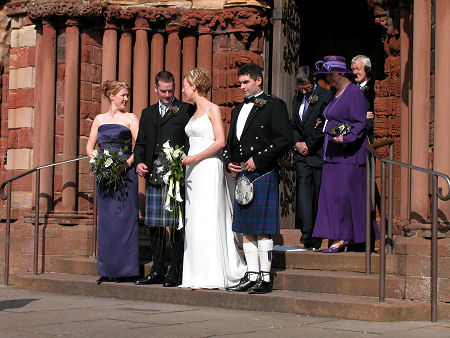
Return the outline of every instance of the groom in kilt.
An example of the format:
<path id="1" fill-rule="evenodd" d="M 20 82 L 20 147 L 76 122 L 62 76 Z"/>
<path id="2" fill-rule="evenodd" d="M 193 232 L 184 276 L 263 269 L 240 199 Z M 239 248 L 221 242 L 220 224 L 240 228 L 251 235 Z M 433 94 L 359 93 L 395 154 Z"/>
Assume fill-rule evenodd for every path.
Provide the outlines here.
<path id="1" fill-rule="evenodd" d="M 173 75 L 167 71 L 161 71 L 156 75 L 154 89 L 158 97 L 158 103 L 144 109 L 139 122 L 139 130 L 134 150 L 134 159 L 137 164 L 136 171 L 139 176 L 146 178 L 145 216 L 144 224 L 150 228 L 153 265 L 149 274 L 142 279 L 136 281 L 136 285 L 157 284 L 162 283 L 166 288 L 180 285 L 184 242 L 184 228 L 177 230 L 178 224 L 178 217 L 164 209 L 165 193 L 164 184 L 161 174 L 157 169 L 160 165 L 158 158 L 163 151 L 163 145 L 168 141 L 171 147 L 183 146 L 186 152 L 187 140 L 185 135 L 184 128 L 195 111 L 194 106 L 177 100 L 174 96 L 175 85 Z M 168 247 L 170 254 L 170 268 L 167 274 L 164 262 L 166 250 L 166 243 L 169 243 Z M 166 227 L 170 227 L 170 240 L 166 240 L 167 234 Z M 184 200 L 184 190 L 181 193 Z"/>
<path id="2" fill-rule="evenodd" d="M 238 71 L 239 82 L 245 98 L 244 102 L 239 104 L 232 110 L 229 133 L 226 146 L 223 153 L 224 161 L 228 170 L 236 174 L 236 179 L 243 175 L 253 182 L 254 196 L 250 203 L 242 206 L 236 199 L 234 203 L 233 224 L 233 232 L 243 233 L 243 248 L 247 266 L 247 272 L 237 285 L 227 288 L 227 290 L 254 293 L 267 293 L 272 291 L 272 283 L 270 274 L 273 246 L 271 235 L 280 233 L 279 216 L 279 190 L 278 159 L 284 155 L 293 144 L 290 124 L 286 104 L 281 99 L 267 95 L 262 90 L 263 77 L 262 68 L 256 64 L 249 63 L 243 65 Z"/>

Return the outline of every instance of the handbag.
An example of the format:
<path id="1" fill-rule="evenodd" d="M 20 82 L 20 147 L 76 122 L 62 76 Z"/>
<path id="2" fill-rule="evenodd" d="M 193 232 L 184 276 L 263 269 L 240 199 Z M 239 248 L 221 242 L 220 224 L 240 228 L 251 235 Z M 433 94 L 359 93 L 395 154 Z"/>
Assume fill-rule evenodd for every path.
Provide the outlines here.
<path id="1" fill-rule="evenodd" d="M 246 176 L 245 175 L 241 175 L 236 181 L 235 188 L 235 198 L 237 202 L 241 205 L 247 205 L 252 202 L 252 201 L 254 197 L 254 188 L 253 183 L 262 177 L 268 174 L 274 170 L 272 170 L 258 177 L 252 181 Z"/>

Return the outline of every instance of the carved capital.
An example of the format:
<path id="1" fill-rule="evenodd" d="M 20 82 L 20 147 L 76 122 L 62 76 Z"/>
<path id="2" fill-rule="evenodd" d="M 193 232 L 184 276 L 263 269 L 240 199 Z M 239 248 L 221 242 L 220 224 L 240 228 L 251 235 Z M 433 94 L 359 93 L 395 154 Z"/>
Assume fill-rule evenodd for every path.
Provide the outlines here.
<path id="1" fill-rule="evenodd" d="M 27 6 L 28 14 L 32 19 L 49 17 L 54 16 L 84 17 L 95 16 L 101 16 L 105 4 L 95 2 L 73 1 L 36 1 L 30 1 Z"/>
<path id="2" fill-rule="evenodd" d="M 208 28 L 212 30 L 217 30 L 233 32 L 238 31 L 253 31 L 255 28 L 260 29 L 266 27 L 269 21 L 266 11 L 261 9 L 242 7 L 234 7 L 221 10 L 187 10 L 182 12 L 181 19 L 181 24 L 184 28 L 192 30 L 198 29 L 199 32 L 204 31 Z"/>
<path id="3" fill-rule="evenodd" d="M 145 18 L 138 16 L 135 20 L 135 25 L 133 29 L 134 30 L 150 30 L 149 24 L 147 20 Z"/>
<path id="4" fill-rule="evenodd" d="M 28 9 L 27 6 L 28 1 L 11 1 L 7 6 L 7 15 L 9 16 L 13 16 L 17 15 L 26 14 Z"/>
<path id="5" fill-rule="evenodd" d="M 398 55 L 400 51 L 399 38 L 399 31 L 398 29 L 399 21 L 394 21 L 392 13 L 394 13 L 399 10 L 400 3 L 395 1 L 389 0 L 367 0 L 370 9 L 372 8 L 374 16 L 374 21 L 385 29 L 385 36 L 382 40 L 384 44 L 384 49 L 386 53 L 390 56 L 394 56 Z"/>

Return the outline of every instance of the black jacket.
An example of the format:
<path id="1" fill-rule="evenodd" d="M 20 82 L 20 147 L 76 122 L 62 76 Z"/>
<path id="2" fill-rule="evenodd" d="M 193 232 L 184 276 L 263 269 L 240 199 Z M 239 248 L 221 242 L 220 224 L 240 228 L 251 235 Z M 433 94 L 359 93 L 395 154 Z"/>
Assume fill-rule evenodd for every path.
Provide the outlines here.
<path id="1" fill-rule="evenodd" d="M 277 160 L 287 152 L 292 145 L 292 140 L 289 122 L 289 118 L 286 105 L 281 99 L 267 95 L 263 93 L 256 98 L 267 102 L 260 107 L 255 103 L 248 117 L 239 141 L 236 136 L 236 125 L 243 103 L 238 104 L 232 111 L 231 115 L 230 128 L 225 148 L 223 154 L 225 164 L 227 168 L 230 162 L 237 164 L 246 161 L 252 157 L 254 161 L 257 171 L 268 171 L 277 167 Z"/>
<path id="2" fill-rule="evenodd" d="M 365 86 L 361 89 L 366 99 L 366 101 L 367 111 L 371 111 L 371 112 L 375 113 L 374 108 L 375 91 L 374 88 L 374 80 L 370 78 L 367 82 Z M 372 119 L 366 119 L 366 131 L 371 144 L 374 140 L 374 118 Z"/>
<path id="3" fill-rule="evenodd" d="M 169 141 L 171 146 L 184 146 L 184 151 L 187 152 L 187 138 L 184 129 L 195 111 L 195 107 L 187 103 L 182 102 L 175 99 L 171 106 L 180 108 L 177 113 L 167 112 L 162 119 L 159 112 L 159 103 L 143 109 L 139 124 L 139 130 L 134 149 L 134 161 L 136 164 L 143 163 L 147 165 L 149 172 L 152 172 L 153 161 L 157 159 L 160 150 L 165 142 Z"/>
<path id="4" fill-rule="evenodd" d="M 325 118 L 323 118 L 322 113 L 325 107 L 326 107 L 333 97 L 333 93 L 326 89 L 317 85 L 310 97 L 317 96 L 317 102 L 309 103 L 307 110 L 303 114 L 302 120 L 300 120 L 299 113 L 299 109 L 303 99 L 303 95 L 302 94 L 294 96 L 292 103 L 292 115 L 291 124 L 294 141 L 294 145 L 298 142 L 305 142 L 310 152 L 305 156 L 294 150 L 294 156 L 296 161 L 304 161 L 309 165 L 315 167 L 320 167 L 323 163 L 323 138 L 324 136 L 322 130 Z M 319 117 L 323 122 L 315 128 L 316 121 Z"/>

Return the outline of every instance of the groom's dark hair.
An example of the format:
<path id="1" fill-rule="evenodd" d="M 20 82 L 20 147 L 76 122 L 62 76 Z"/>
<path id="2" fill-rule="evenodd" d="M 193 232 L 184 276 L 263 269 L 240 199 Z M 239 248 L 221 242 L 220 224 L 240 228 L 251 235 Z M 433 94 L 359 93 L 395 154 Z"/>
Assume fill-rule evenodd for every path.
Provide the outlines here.
<path id="1" fill-rule="evenodd" d="M 239 68 L 238 72 L 238 76 L 245 75 L 247 75 L 252 79 L 256 81 L 258 77 L 262 77 L 260 78 L 263 79 L 263 71 L 262 67 L 257 64 L 253 63 L 246 63 Z"/>
<path id="2" fill-rule="evenodd" d="M 156 74 L 155 79 L 155 85 L 158 86 L 159 82 L 160 81 L 166 83 L 168 83 L 173 82 L 175 85 L 174 78 L 174 77 L 172 73 L 168 71 L 163 70 Z"/>

